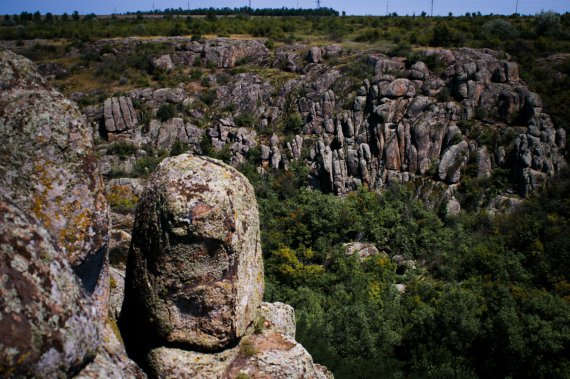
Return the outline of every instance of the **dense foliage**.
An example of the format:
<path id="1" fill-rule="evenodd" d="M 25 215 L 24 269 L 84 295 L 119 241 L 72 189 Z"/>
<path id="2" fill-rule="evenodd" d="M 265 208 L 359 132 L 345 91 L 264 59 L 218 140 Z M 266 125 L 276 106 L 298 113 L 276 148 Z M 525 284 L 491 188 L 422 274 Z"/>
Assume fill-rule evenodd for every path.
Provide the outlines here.
<path id="1" fill-rule="evenodd" d="M 289 172 L 261 176 L 247 165 L 242 168 L 256 186 L 261 212 L 262 238 L 267 280 L 266 298 L 270 301 L 283 301 L 295 306 L 298 322 L 297 337 L 317 361 L 332 369 L 337 378 L 408 377 L 455 378 L 567 378 L 570 374 L 570 287 L 568 274 L 570 265 L 570 177 L 568 171 L 554 180 L 544 192 L 531 198 L 514 214 L 493 219 L 483 213 L 467 213 L 457 218 L 441 218 L 401 186 L 392 187 L 381 194 L 362 189 L 343 198 L 305 189 L 303 168 L 294 164 Z M 363 261 L 345 255 L 343 244 L 356 241 L 371 242 L 382 252 Z M 399 292 L 396 284 L 404 284 L 405 292 Z"/>

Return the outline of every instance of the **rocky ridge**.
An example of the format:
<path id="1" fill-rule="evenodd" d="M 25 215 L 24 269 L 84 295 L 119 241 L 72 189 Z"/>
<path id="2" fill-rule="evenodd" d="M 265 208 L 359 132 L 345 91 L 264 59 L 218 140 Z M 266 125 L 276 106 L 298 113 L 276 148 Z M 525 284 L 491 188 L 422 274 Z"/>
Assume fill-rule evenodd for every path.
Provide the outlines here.
<path id="1" fill-rule="evenodd" d="M 291 161 L 299 160 L 309 167 L 311 186 L 342 195 L 363 185 L 378 190 L 394 182 L 407 183 L 414 187 L 418 197 L 437 198 L 433 205 L 452 201 L 466 171 L 473 166 L 478 178 L 489 178 L 499 170 L 507 170 L 512 192 L 524 197 L 562 168 L 567 135 L 561 127 L 557 129 L 543 112 L 541 99 L 520 80 L 518 66 L 504 53 L 486 49 L 422 49 L 406 57 L 391 57 L 375 51 L 355 52 L 345 51 L 339 46 L 312 47 L 292 45 L 278 48 L 273 52 L 261 49 L 248 64 L 261 70 L 256 73 L 239 73 L 217 84 L 217 75 L 207 76 L 215 85 L 215 97 L 211 105 L 204 106 L 199 93 L 178 88 L 154 90 L 148 89 L 132 91 L 129 96 L 156 111 L 163 103 L 187 107 L 187 113 L 159 125 L 152 120 L 152 134 L 140 133 L 140 139 L 132 139 L 137 144 L 151 143 L 158 148 L 169 149 L 178 141 L 188 144 L 191 152 L 203 153 L 205 135 L 216 152 L 228 149 L 231 163 L 237 165 L 243 163 L 252 149 L 259 149 L 260 160 L 256 164 L 277 169 L 287 169 Z M 196 50 L 227 46 L 228 39 L 190 43 Z M 172 57 L 188 48 L 183 41 L 169 40 Z M 264 79 L 263 72 L 282 71 L 283 80 Z M 232 41 L 230 45 L 248 49 L 259 41 Z M 299 124 L 289 130 L 287 126 L 297 114 L 300 119 Z M 187 61 L 172 59 L 176 68 L 188 65 Z M 359 71 L 357 76 L 366 78 L 360 82 L 354 77 L 353 66 Z M 159 100 L 153 95 L 157 90 L 163 93 Z M 253 121 L 244 124 L 244 115 Z"/>

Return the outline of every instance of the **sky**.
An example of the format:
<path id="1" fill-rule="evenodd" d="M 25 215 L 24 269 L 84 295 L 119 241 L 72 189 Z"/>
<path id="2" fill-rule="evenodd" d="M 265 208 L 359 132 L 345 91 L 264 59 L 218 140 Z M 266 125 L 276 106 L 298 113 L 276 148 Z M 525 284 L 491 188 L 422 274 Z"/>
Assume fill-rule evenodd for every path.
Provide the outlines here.
<path id="1" fill-rule="evenodd" d="M 206 1 L 184 0 L 30 0 L 0 0 L 0 14 L 15 14 L 23 11 L 34 12 L 38 10 L 43 13 L 50 12 L 55 14 L 70 13 L 76 10 L 83 14 L 93 13 L 100 14 L 122 13 L 127 11 L 150 10 L 153 6 L 158 9 L 183 7 L 188 8 L 217 7 L 239 7 L 248 5 L 248 0 L 212 0 Z M 423 11 L 430 12 L 431 0 L 321 0 L 321 6 L 331 7 L 339 11 L 345 11 L 349 15 L 385 15 L 387 7 L 390 13 L 395 12 L 401 15 L 410 14 L 419 14 Z M 511 14 L 515 12 L 517 0 L 434 0 L 434 15 L 446 15 L 450 12 L 456 15 L 479 11 L 484 14 Z M 524 14 L 535 14 L 543 10 L 553 10 L 562 13 L 570 11 L 570 0 L 518 0 L 518 13 Z M 294 8 L 311 8 L 316 6 L 316 2 L 312 0 L 251 0 L 251 7 L 256 8 L 279 8 L 283 7 Z"/>

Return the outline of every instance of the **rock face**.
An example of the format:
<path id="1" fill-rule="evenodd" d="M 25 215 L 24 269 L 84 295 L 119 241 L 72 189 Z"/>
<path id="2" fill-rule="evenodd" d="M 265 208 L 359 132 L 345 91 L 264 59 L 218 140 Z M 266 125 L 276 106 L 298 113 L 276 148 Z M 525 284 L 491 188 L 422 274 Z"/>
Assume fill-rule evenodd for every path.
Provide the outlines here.
<path id="1" fill-rule="evenodd" d="M 0 52 L 0 138 L 4 141 L 0 147 L 0 192 L 4 193 L 45 227 L 66 255 L 87 292 L 97 298 L 105 315 L 105 298 L 108 294 L 108 278 L 106 274 L 109 221 L 108 207 L 93 145 L 92 132 L 75 104 L 48 86 L 43 78 L 39 76 L 32 62 L 8 51 Z"/>
<path id="2" fill-rule="evenodd" d="M 239 339 L 253 320 L 263 294 L 263 269 L 259 239 L 259 222 L 254 192 L 246 178 L 234 169 L 216 160 L 184 154 L 164 161 L 150 178 L 138 206 L 127 270 L 125 310 L 142 302 L 140 311 L 153 321 L 151 326 L 162 340 L 202 349 L 220 349 Z"/>
<path id="3" fill-rule="evenodd" d="M 104 103 L 104 123 L 107 133 L 119 133 L 134 129 L 137 124 L 137 115 L 130 97 L 118 97 L 108 98 Z"/>
<path id="4" fill-rule="evenodd" d="M 0 328 L 0 374 L 4 377 L 63 377 L 72 375 L 93 359 L 99 346 L 100 338 L 97 310 L 91 299 L 86 296 L 69 265 L 64 252 L 58 248 L 50 234 L 5 197 L 0 196 Z"/>

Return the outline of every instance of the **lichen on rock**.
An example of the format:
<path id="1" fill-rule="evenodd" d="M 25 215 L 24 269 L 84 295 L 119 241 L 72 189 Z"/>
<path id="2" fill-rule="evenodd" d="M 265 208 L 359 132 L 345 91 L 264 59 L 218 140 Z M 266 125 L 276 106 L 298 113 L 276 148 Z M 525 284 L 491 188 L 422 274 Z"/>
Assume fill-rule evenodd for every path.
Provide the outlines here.
<path id="1" fill-rule="evenodd" d="M 233 168 L 213 159 L 182 154 L 165 160 L 151 177 L 141 197 L 137 211 L 127 271 L 124 311 L 128 315 L 141 302 L 137 317 L 151 319 L 152 328 L 164 342 L 177 343 L 200 349 L 221 349 L 238 340 L 252 322 L 263 295 L 263 268 L 259 236 L 259 222 L 257 206 L 253 189 L 245 177 Z M 120 317 L 127 321 L 127 316 Z"/>
<path id="2" fill-rule="evenodd" d="M 0 194 L 0 377 L 58 377 L 67 376 L 75 372 L 93 359 L 100 344 L 100 333 L 96 306 L 81 288 L 63 252 L 44 228 L 5 197 Z"/>

